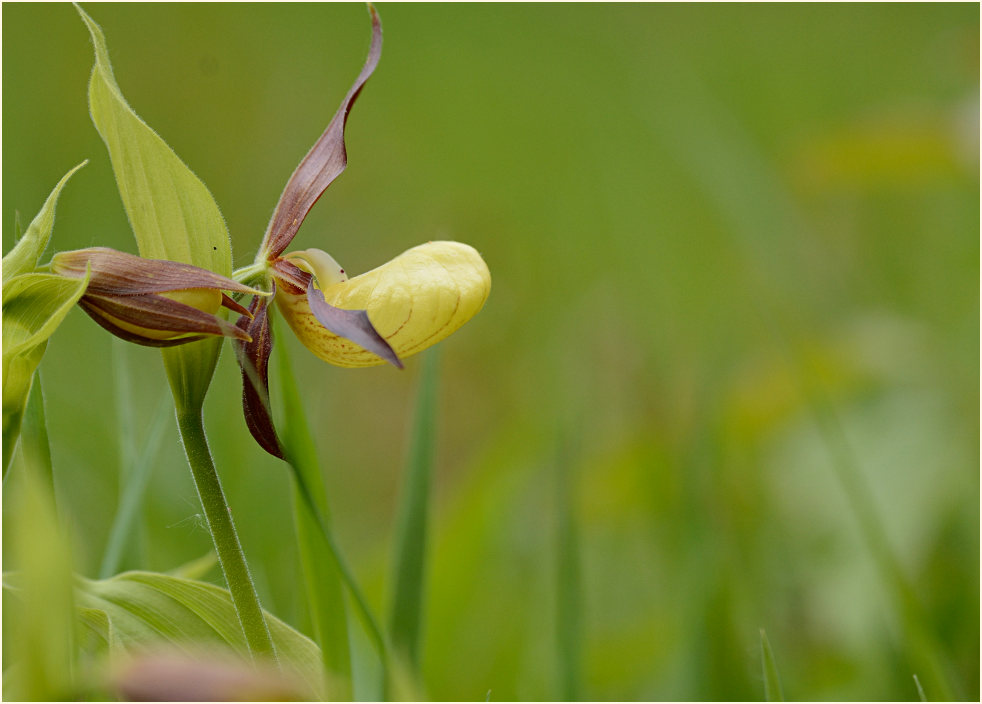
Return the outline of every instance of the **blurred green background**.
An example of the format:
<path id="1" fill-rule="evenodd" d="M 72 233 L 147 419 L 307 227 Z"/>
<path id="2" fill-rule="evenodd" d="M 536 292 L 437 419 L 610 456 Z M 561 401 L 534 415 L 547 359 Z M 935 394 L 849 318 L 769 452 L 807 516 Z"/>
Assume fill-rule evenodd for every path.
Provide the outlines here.
<path id="1" fill-rule="evenodd" d="M 938 696 L 924 662 L 938 662 L 958 698 L 979 698 L 979 141 L 979 10 L 977 5 L 380 5 L 385 42 L 382 61 L 347 123 L 349 168 L 316 205 L 293 246 L 325 248 L 351 272 L 363 272 L 428 239 L 460 239 L 481 250 L 493 274 L 493 291 L 484 311 L 441 346 L 440 412 L 423 664 L 428 694 L 437 699 L 554 699 L 564 695 L 556 632 L 580 633 L 576 696 L 591 699 L 761 699 L 759 629 L 766 629 L 789 698 L 914 699 L 914 673 Z M 250 263 L 286 178 L 324 127 L 362 64 L 370 30 L 363 5 L 95 5 L 88 10 L 105 31 L 118 82 L 129 102 L 211 189 L 229 224 L 236 266 Z M 26 225 L 70 166 L 91 159 L 61 195 L 52 243 L 59 250 L 101 245 L 136 251 L 103 145 L 86 112 L 91 46 L 81 21 L 69 5 L 3 4 L 3 248 L 11 247 L 16 209 Z M 393 526 L 419 368 L 331 369 L 284 335 L 304 387 L 340 540 L 379 611 L 387 605 Z M 95 576 L 117 503 L 119 457 L 112 363 L 126 363 L 135 377 L 139 442 L 166 385 L 158 352 L 131 346 L 114 359 L 111 338 L 78 310 L 52 338 L 42 365 L 60 506 L 72 517 L 78 570 Z M 211 442 L 265 606 L 306 630 L 286 469 L 254 445 L 241 418 L 239 373 L 226 350 L 205 408 Z M 126 566 L 166 571 L 206 553 L 210 545 L 176 431 L 171 422 Z M 557 483 L 568 489 L 581 578 L 577 619 L 557 623 L 557 548 L 563 510 Z M 873 514 L 920 606 L 907 617 L 860 521 Z M 4 512 L 18 495 L 14 481 L 5 493 Z"/>

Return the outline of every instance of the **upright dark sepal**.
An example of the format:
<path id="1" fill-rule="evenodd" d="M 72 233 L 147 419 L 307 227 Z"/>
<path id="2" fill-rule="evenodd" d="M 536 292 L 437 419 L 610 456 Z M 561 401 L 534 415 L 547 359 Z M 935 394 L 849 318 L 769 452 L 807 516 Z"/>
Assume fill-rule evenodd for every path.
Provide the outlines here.
<path id="1" fill-rule="evenodd" d="M 344 129 L 349 112 L 364 85 L 377 66 L 382 49 L 382 30 L 380 20 L 374 7 L 369 3 L 372 25 L 372 38 L 367 58 L 361 72 L 350 89 L 325 131 L 298 166 L 284 189 L 266 233 L 260 250 L 269 261 L 279 256 L 291 242 L 309 211 L 326 189 L 346 168 L 347 160 L 344 138 Z"/>
<path id="2" fill-rule="evenodd" d="M 244 330 L 251 338 L 251 342 L 234 341 L 243 381 L 243 408 L 245 420 L 249 431 L 260 446 L 270 454 L 280 459 L 285 459 L 275 431 L 269 400 L 268 385 L 268 363 L 272 348 L 272 337 L 268 314 L 268 297 L 254 296 L 249 308 L 250 317 L 244 314 L 237 322 L 237 326 Z"/>

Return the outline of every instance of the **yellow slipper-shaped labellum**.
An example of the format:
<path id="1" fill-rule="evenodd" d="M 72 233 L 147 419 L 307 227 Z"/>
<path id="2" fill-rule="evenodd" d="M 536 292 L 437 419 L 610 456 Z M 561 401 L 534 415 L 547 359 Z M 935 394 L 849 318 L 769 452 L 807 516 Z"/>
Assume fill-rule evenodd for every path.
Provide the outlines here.
<path id="1" fill-rule="evenodd" d="M 336 262 L 328 255 L 318 250 L 291 253 L 285 258 L 314 275 L 327 303 L 344 310 L 366 310 L 373 326 L 401 359 L 421 351 L 445 338 L 458 329 L 482 308 L 489 294 L 491 282 L 488 267 L 476 250 L 468 245 L 449 241 L 436 241 L 414 247 L 378 268 L 348 280 Z M 300 340 L 316 355 L 327 362 L 344 367 L 374 366 L 385 363 L 380 357 L 349 340 L 331 333 L 317 321 L 304 294 L 294 295 L 280 287 L 275 297 L 280 311 Z"/>

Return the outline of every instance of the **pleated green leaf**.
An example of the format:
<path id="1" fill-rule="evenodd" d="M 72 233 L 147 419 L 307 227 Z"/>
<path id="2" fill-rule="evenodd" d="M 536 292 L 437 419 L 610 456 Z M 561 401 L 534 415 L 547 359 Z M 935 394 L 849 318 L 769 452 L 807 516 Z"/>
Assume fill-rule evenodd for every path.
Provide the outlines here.
<path id="1" fill-rule="evenodd" d="M 66 173 L 53 190 L 37 215 L 23 234 L 17 233 L 18 242 L 2 260 L 2 280 L 6 281 L 17 275 L 34 271 L 48 244 L 52 232 L 57 201 L 63 188 L 72 175 L 88 162 L 84 161 Z"/>
<path id="2" fill-rule="evenodd" d="M 151 572 L 128 572 L 106 580 L 96 581 L 78 578 L 76 598 L 84 625 L 115 651 L 131 651 L 156 646 L 170 646 L 192 655 L 200 654 L 202 647 L 213 647 L 232 651 L 244 658 L 249 658 L 249 649 L 228 591 L 207 583 Z M 281 667 L 294 675 L 317 697 L 324 696 L 319 650 L 313 641 L 270 614 L 265 614 Z"/>
<path id="3" fill-rule="evenodd" d="M 109 151 L 120 195 L 142 256 L 188 263 L 228 277 L 231 273 L 231 247 L 227 229 L 218 207 L 207 188 L 158 135 L 139 118 L 126 102 L 115 80 L 103 33 L 97 24 L 82 10 L 77 8 L 91 35 L 95 51 L 95 63 L 89 85 L 89 104 L 92 118 Z M 162 351 L 176 400 L 188 408 L 200 407 L 214 370 L 221 344 L 220 338 L 191 343 Z"/>
<path id="4" fill-rule="evenodd" d="M 47 341 L 85 291 L 89 278 L 88 274 L 82 279 L 67 279 L 51 274 L 27 273 L 4 281 L 2 313 L 3 419 L 3 472 L 6 473 L 19 433 L 34 374 L 43 356 Z"/>

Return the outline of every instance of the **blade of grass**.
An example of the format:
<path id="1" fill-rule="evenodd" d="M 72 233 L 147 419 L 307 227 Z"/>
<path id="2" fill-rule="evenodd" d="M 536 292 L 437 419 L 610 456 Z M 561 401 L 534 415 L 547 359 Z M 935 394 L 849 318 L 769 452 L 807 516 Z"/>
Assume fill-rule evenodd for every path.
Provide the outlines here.
<path id="1" fill-rule="evenodd" d="M 288 462 L 296 482 L 296 486 L 311 517 L 315 520 L 325 546 L 341 578 L 342 583 L 346 586 L 354 602 L 357 614 L 379 658 L 383 691 L 388 687 L 390 678 L 388 647 L 386 639 L 350 567 L 347 563 L 328 526 L 327 521 L 319 509 L 313 494 L 304 474 L 295 466 Z M 296 422 L 302 421 L 306 428 L 306 417 L 301 414 L 296 417 Z M 277 353 L 281 356 L 286 356 L 282 345 Z M 274 333 L 276 328 L 275 318 L 270 318 Z M 291 452 L 290 448 L 283 447 L 288 458 Z M 291 383 L 296 389 L 296 381 L 286 382 Z M 294 379 L 291 372 L 290 379 Z"/>
<path id="2" fill-rule="evenodd" d="M 165 390 L 158 403 L 142 453 L 137 457 L 133 453 L 131 466 L 122 468 L 121 476 L 126 483 L 113 521 L 99 573 L 101 579 L 107 579 L 118 572 L 125 548 L 130 538 L 136 531 L 139 511 L 152 469 L 155 457 L 159 453 L 168 419 L 171 418 L 169 397 Z"/>
<path id="3" fill-rule="evenodd" d="M 580 695 L 581 625 L 581 593 L 579 547 L 579 534 L 574 505 L 575 474 L 574 470 L 576 453 L 572 434 L 561 438 L 556 466 L 556 513 L 557 517 L 556 540 L 556 640 L 559 680 L 559 701 L 577 701 Z"/>
<path id="4" fill-rule="evenodd" d="M 436 403 L 438 372 L 438 349 L 432 349 L 424 354 L 417 395 L 417 402 L 406 472 L 402 490 L 396 526 L 393 577 L 394 588 L 389 623 L 393 648 L 404 658 L 410 669 L 418 676 L 420 659 L 421 629 L 425 599 L 425 579 L 427 520 L 436 428 Z"/>
<path id="5" fill-rule="evenodd" d="M 914 673 L 913 678 L 918 694 L 919 700 L 922 702 L 927 702 L 928 700 L 919 680 L 916 674 Z"/>
<path id="6" fill-rule="evenodd" d="M 389 663 L 386 639 L 351 569 L 345 560 L 326 522 L 317 509 L 311 492 L 302 476 L 290 465 L 294 470 L 294 476 L 297 481 L 297 487 L 307 508 L 319 527 L 321 536 L 344 583 L 355 602 L 356 611 L 375 649 L 380 661 L 384 689 L 389 680 Z"/>
<path id="7" fill-rule="evenodd" d="M 76 648 L 73 590 L 72 559 L 68 540 L 56 514 L 53 495 L 43 465 L 45 460 L 33 452 L 35 444 L 22 444 L 20 457 L 23 471 L 23 490 L 15 507 L 14 536 L 11 562 L 16 566 L 16 601 L 4 603 L 4 617 L 11 619 L 13 644 L 4 650 L 5 666 L 8 655 L 15 662 L 4 674 L 4 700 L 57 701 L 74 699 L 73 683 Z"/>
<path id="8" fill-rule="evenodd" d="M 53 471 L 44 407 L 44 402 L 40 369 L 35 374 L 29 395 L 22 424 L 20 440 L 20 451 L 23 459 L 30 464 L 39 480 L 46 486 L 53 500 L 55 495 Z"/>
<path id="9" fill-rule="evenodd" d="M 352 694 L 352 671 L 347 616 L 340 573 L 323 538 L 317 516 L 305 498 L 298 479 L 294 494 L 294 518 L 314 638 L 320 647 L 329 695 L 336 700 L 350 699 Z M 276 351 L 284 410 L 279 435 L 286 457 L 295 474 L 308 487 L 310 502 L 324 518 L 325 526 L 329 515 L 326 488 L 288 354 L 282 347 Z"/>
<path id="10" fill-rule="evenodd" d="M 764 629 L 760 629 L 760 637 L 761 657 L 763 674 L 765 701 L 784 701 L 784 697 L 783 690 L 778 673 L 772 650 Z"/>
<path id="11" fill-rule="evenodd" d="M 132 388 L 128 365 L 128 343 L 119 338 L 113 337 L 111 349 L 114 399 L 116 408 L 116 421 L 119 432 L 117 436 L 120 461 L 121 480 L 125 480 L 127 473 L 135 467 L 138 453 L 134 422 L 135 418 L 132 400 Z"/>

